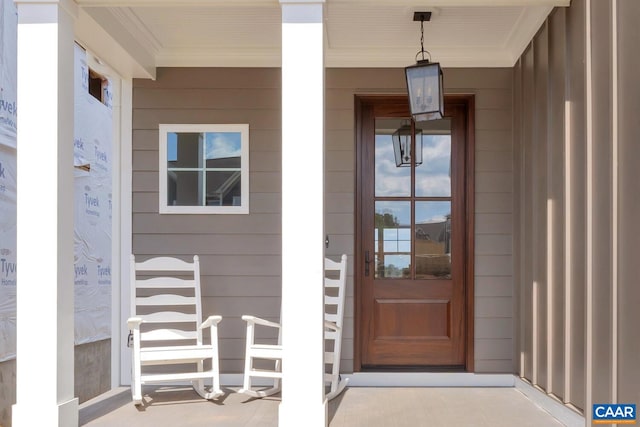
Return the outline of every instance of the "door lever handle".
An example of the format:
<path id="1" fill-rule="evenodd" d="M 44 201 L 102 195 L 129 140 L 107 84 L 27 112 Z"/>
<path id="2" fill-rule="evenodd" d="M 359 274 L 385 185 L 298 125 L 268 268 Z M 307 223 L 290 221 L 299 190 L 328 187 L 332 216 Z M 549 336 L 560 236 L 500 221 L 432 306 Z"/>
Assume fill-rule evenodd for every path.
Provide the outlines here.
<path id="1" fill-rule="evenodd" d="M 365 251 L 365 276 L 369 276 L 370 272 L 370 253 L 369 251 Z"/>

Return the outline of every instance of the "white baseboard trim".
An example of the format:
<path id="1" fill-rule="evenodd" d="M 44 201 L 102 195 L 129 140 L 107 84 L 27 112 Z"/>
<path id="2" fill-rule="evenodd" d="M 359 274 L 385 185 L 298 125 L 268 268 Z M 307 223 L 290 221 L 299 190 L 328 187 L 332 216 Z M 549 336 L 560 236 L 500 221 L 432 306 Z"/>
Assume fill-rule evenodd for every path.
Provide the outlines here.
<path id="1" fill-rule="evenodd" d="M 550 414 L 567 427 L 581 427 L 585 426 L 585 418 L 580 414 L 576 412 L 559 401 L 555 399 L 518 377 L 515 377 L 515 387 L 529 399 L 541 408 Z"/>
<path id="2" fill-rule="evenodd" d="M 391 373 L 387 372 L 361 372 L 352 374 L 343 374 L 342 377 L 349 379 L 349 387 L 514 387 L 514 376 L 511 374 L 486 374 L 464 373 L 403 373 L 395 372 Z"/>
<path id="3" fill-rule="evenodd" d="M 486 374 L 464 373 L 426 373 L 372 372 L 341 374 L 342 379 L 348 379 L 348 387 L 514 387 L 515 376 L 511 374 Z M 243 374 L 220 374 L 220 383 L 225 386 L 238 386 L 243 383 Z M 256 386 L 267 386 L 273 384 L 271 379 L 254 378 L 252 382 Z"/>

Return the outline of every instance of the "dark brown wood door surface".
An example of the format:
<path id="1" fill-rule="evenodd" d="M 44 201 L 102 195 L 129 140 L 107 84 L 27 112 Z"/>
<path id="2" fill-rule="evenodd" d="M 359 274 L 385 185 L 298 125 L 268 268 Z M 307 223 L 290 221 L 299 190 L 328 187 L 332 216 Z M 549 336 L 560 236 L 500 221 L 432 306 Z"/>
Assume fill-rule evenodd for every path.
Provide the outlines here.
<path id="1" fill-rule="evenodd" d="M 466 314 L 465 280 L 467 268 L 465 197 L 465 147 L 467 131 L 467 108 L 450 100 L 445 102 L 445 119 L 416 123 L 411 120 L 406 97 L 359 97 L 357 108 L 358 156 L 357 186 L 359 195 L 357 206 L 358 230 L 356 239 L 358 319 L 359 360 L 361 369 L 418 368 L 465 368 L 466 352 Z"/>

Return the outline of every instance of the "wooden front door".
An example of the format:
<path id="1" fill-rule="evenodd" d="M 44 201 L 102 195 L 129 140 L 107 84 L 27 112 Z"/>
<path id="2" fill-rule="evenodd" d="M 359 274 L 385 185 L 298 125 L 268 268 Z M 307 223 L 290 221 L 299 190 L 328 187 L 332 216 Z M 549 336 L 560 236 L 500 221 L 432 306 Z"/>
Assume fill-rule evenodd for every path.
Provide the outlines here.
<path id="1" fill-rule="evenodd" d="M 467 195 L 471 186 L 468 152 L 472 119 L 470 115 L 472 99 L 468 97 L 446 97 L 445 102 L 445 119 L 418 123 L 411 120 L 406 97 L 358 97 L 357 102 L 357 207 L 356 257 L 357 339 L 356 370 L 413 369 L 472 369 L 471 338 L 468 321 L 470 314 L 468 276 L 471 271 L 470 257 L 473 239 L 470 235 L 473 217 L 471 200 Z"/>

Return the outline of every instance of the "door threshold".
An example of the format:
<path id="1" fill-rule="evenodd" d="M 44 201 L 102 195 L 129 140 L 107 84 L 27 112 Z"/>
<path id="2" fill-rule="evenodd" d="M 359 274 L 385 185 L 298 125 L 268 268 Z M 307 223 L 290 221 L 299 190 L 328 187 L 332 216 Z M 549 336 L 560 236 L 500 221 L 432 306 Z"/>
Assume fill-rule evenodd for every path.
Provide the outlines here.
<path id="1" fill-rule="evenodd" d="M 374 365 L 372 366 L 362 367 L 360 372 L 376 372 L 380 373 L 391 372 L 400 372 L 423 373 L 431 373 L 435 372 L 442 373 L 464 373 L 465 369 L 464 366 L 457 365 L 435 366 L 431 365 L 425 366 L 414 366 L 392 365 Z"/>
<path id="2" fill-rule="evenodd" d="M 358 372 L 351 374 L 342 374 L 342 378 L 349 378 L 349 387 L 515 387 L 515 378 L 513 374 L 480 374 L 465 372 Z"/>

